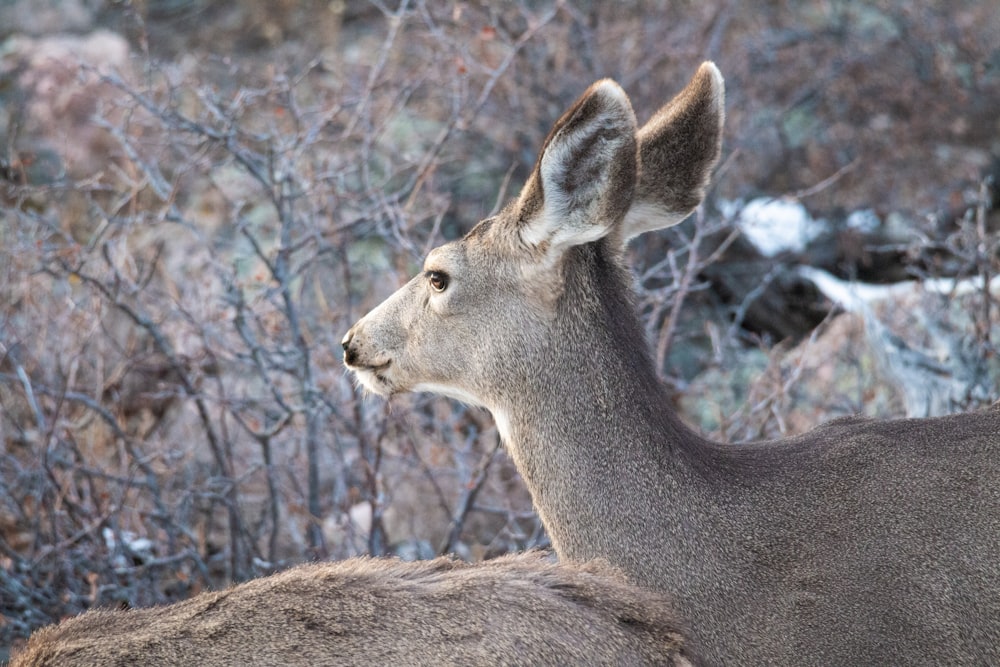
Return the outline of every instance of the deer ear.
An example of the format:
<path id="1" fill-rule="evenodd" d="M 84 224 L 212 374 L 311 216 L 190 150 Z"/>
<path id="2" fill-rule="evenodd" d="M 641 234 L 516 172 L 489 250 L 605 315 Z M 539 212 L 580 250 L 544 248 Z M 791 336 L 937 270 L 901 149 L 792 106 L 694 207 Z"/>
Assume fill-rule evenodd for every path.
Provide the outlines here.
<path id="1" fill-rule="evenodd" d="M 679 223 L 691 213 L 703 199 L 710 175 L 721 154 L 721 142 L 724 119 L 724 80 L 717 67 L 712 62 L 704 62 L 682 92 L 660 110 L 637 132 L 640 175 L 633 203 L 622 225 L 622 242 L 647 231 L 668 227 Z"/>
<path id="2" fill-rule="evenodd" d="M 618 84 L 608 79 L 593 84 L 557 122 L 548 136 L 532 173 L 515 205 L 519 237 L 524 244 L 547 251 L 597 240 L 619 224 L 631 205 L 637 174 L 636 139 L 636 120 L 627 96 Z"/>

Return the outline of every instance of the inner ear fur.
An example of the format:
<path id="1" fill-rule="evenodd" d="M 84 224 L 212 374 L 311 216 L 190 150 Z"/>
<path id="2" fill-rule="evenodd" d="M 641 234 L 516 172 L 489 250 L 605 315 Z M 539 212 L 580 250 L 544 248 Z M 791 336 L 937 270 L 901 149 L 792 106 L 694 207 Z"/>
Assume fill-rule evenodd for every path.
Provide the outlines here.
<path id="1" fill-rule="evenodd" d="M 636 120 L 630 103 L 622 88 L 606 78 L 593 84 L 556 123 L 545 142 L 531 175 L 516 203 L 518 231 L 521 241 L 532 248 L 550 249 L 589 242 L 604 236 L 623 219 L 632 203 L 637 177 Z"/>

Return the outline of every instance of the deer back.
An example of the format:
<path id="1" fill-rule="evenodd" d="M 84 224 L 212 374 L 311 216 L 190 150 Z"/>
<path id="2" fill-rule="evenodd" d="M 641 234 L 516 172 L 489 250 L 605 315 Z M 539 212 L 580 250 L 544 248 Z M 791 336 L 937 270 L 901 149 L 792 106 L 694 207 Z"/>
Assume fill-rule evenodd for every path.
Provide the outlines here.
<path id="1" fill-rule="evenodd" d="M 534 552 L 473 565 L 442 558 L 425 562 L 367 559 L 308 565 L 163 607 L 122 611 L 92 611 L 33 633 L 23 653 L 15 656 L 11 667 L 165 665 L 457 665 L 619 664 L 688 666 L 695 662 L 669 601 L 664 596 L 631 586 L 614 570 L 597 562 L 584 565 L 553 564 Z"/>

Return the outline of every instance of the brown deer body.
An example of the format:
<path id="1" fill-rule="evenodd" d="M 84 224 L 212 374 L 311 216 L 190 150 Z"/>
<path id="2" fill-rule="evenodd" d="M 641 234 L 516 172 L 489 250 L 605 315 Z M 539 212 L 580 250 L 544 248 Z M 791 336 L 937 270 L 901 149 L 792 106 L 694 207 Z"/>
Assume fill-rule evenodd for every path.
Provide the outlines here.
<path id="1" fill-rule="evenodd" d="M 881 422 L 844 418 L 789 440 L 731 445 L 708 441 L 681 422 L 657 378 L 632 298 L 631 277 L 622 257 L 625 243 L 638 233 L 680 222 L 697 204 L 720 153 L 724 82 L 714 65 L 705 63 L 685 90 L 638 130 L 627 97 L 613 81 L 598 82 L 557 122 L 519 199 L 460 239 L 431 251 L 420 274 L 356 324 L 344 338 L 345 362 L 369 390 L 386 396 L 405 391 L 435 391 L 489 409 L 560 556 L 568 560 L 607 559 L 636 582 L 672 595 L 710 664 L 1000 664 L 1000 410 L 932 419 Z"/>
<path id="2" fill-rule="evenodd" d="M 694 665 L 668 601 L 656 593 L 634 587 L 606 565 L 551 564 L 534 553 L 471 565 L 443 558 L 416 563 L 366 559 L 307 565 L 164 607 L 119 611 L 92 611 L 33 633 L 24 651 L 13 659 L 12 667 L 91 667 L 193 665 L 212 667 L 224 665 L 314 666 L 337 665 L 518 665 L 565 664 Z"/>

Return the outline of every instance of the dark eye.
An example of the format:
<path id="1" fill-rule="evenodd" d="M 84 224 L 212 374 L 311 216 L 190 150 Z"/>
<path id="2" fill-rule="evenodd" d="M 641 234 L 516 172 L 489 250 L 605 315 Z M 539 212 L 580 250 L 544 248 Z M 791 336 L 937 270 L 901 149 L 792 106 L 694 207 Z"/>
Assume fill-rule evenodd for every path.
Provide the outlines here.
<path id="1" fill-rule="evenodd" d="M 443 292 L 448 287 L 449 281 L 447 274 L 436 271 L 428 271 L 427 276 L 431 287 L 437 292 Z"/>

